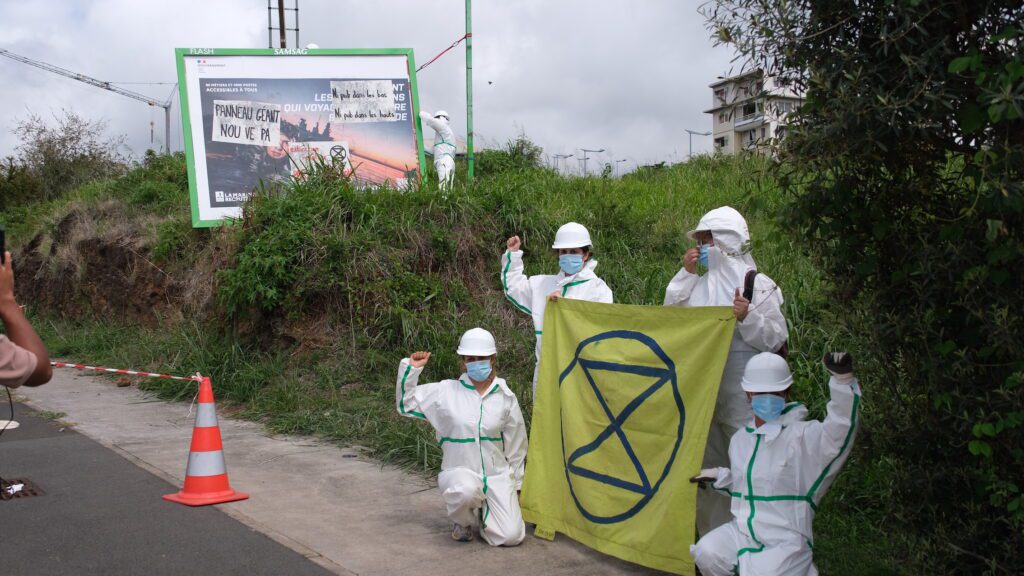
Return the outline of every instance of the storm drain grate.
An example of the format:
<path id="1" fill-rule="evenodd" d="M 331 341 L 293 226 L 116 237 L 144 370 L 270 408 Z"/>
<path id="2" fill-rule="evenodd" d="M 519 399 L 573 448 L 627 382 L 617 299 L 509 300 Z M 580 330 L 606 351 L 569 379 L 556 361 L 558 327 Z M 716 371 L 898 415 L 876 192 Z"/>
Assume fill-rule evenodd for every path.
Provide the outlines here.
<path id="1" fill-rule="evenodd" d="M 20 478 L 16 479 L 4 479 L 0 488 L 0 500 L 10 500 L 40 496 L 45 494 L 40 487 L 30 480 L 25 478 Z M 23 485 L 21 489 L 13 494 L 7 493 L 10 487 L 19 484 Z"/>

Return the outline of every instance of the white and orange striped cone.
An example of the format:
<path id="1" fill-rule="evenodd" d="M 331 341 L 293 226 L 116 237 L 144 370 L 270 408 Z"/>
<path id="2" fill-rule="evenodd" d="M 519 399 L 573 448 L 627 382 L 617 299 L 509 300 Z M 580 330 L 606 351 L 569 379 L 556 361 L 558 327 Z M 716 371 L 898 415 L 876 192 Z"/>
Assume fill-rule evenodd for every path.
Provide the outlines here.
<path id="1" fill-rule="evenodd" d="M 197 411 L 183 489 L 177 493 L 163 496 L 166 500 L 192 506 L 198 506 L 248 499 L 248 494 L 237 492 L 230 487 L 225 465 L 221 436 L 217 420 L 211 380 L 205 376 L 200 383 L 197 405 Z"/>

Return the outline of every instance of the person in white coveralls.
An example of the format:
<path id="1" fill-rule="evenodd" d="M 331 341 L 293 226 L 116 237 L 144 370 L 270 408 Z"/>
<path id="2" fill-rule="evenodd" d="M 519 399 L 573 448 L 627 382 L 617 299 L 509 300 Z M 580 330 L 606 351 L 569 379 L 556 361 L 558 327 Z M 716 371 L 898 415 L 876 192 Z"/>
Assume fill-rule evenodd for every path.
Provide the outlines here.
<path id="1" fill-rule="evenodd" d="M 454 179 L 455 167 L 454 157 L 456 152 L 455 136 L 450 124 L 448 113 L 442 109 L 431 115 L 425 111 L 420 112 L 421 121 L 436 132 L 433 149 L 433 156 L 434 166 L 437 173 L 441 189 L 446 189 L 450 187 Z"/>
<path id="2" fill-rule="evenodd" d="M 462 358 L 465 371 L 458 378 L 418 385 L 419 378 L 430 357 L 430 352 L 416 352 L 400 362 L 396 390 L 396 406 L 401 415 L 426 421 L 433 425 L 443 456 L 438 482 L 449 518 L 454 522 L 452 538 L 458 541 L 472 541 L 475 526 L 482 537 L 491 546 L 516 546 L 525 538 L 525 527 L 518 500 L 518 492 L 522 485 L 527 447 L 527 434 L 523 417 L 517 398 L 502 378 L 496 377 L 496 342 L 489 332 L 481 328 L 473 328 L 462 336 L 457 352 Z"/>
<path id="3" fill-rule="evenodd" d="M 507 249 L 501 259 L 501 281 L 505 297 L 519 310 L 532 316 L 535 329 L 536 340 L 535 353 L 537 362 L 533 379 L 533 397 L 536 399 L 539 362 L 540 358 L 544 316 L 547 300 L 562 297 L 572 299 L 606 303 L 613 303 L 612 290 L 594 272 L 598 264 L 592 254 L 592 243 L 588 229 L 579 223 L 571 222 L 560 227 L 556 233 L 552 248 L 558 252 L 560 272 L 554 275 L 538 275 L 527 277 L 524 273 L 522 243 L 518 235 L 507 239 Z"/>
<path id="4" fill-rule="evenodd" d="M 813 563 L 813 520 L 822 499 L 850 455 L 859 420 L 861 390 L 853 372 L 852 356 L 842 351 L 825 354 L 824 364 L 830 375 L 830 397 L 825 421 L 805 420 L 808 411 L 802 404 L 790 401 L 791 373 L 785 360 L 774 353 L 761 353 L 751 359 L 744 372 L 742 386 L 755 414 L 752 420 L 731 438 L 728 466 L 704 470 L 690 481 L 712 485 L 700 491 L 716 490 L 731 499 L 732 520 L 703 536 L 690 550 L 703 576 L 725 576 L 739 573 L 745 576 L 815 576 L 819 573 Z"/>
<path id="5" fill-rule="evenodd" d="M 702 468 L 728 467 L 728 447 L 731 436 L 752 418 L 750 405 L 740 386 L 744 368 L 749 360 L 760 352 L 779 351 L 788 340 L 788 328 L 781 310 L 783 299 L 781 289 L 767 276 L 758 272 L 748 246 L 750 238 L 746 221 L 734 208 L 722 207 L 709 211 L 687 235 L 699 244 L 685 253 L 683 267 L 670 282 L 665 292 L 665 305 L 692 306 L 730 306 L 737 321 L 719 389 L 715 410 L 708 436 Z M 697 531 L 702 536 L 731 519 L 729 499 L 713 491 L 700 491 L 697 500 Z M 699 266 L 706 269 L 706 273 L 698 275 Z"/>

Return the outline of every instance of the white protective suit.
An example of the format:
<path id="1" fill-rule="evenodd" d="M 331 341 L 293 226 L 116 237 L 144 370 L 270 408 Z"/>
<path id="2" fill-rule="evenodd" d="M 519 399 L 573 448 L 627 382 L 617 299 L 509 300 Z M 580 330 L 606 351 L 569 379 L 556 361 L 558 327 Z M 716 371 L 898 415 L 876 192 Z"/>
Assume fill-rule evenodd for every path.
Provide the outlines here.
<path id="1" fill-rule="evenodd" d="M 484 541 L 493 546 L 516 546 L 525 538 L 525 526 L 520 509 L 517 492 L 522 486 L 527 448 L 527 435 L 524 420 L 516 397 L 502 378 L 495 378 L 488 392 L 481 396 L 471 384 L 466 373 L 456 380 L 447 379 L 436 383 L 416 385 L 423 368 L 412 367 L 408 358 L 400 362 L 396 391 L 396 404 L 400 415 L 427 420 L 434 428 L 443 456 L 438 482 L 449 518 L 462 526 L 478 526 Z"/>
<path id="2" fill-rule="evenodd" d="M 594 272 L 598 262 L 592 258 L 585 263 L 583 268 L 573 276 L 567 276 L 561 269 L 557 275 L 537 275 L 528 277 L 524 274 L 523 251 L 506 251 L 501 260 L 501 280 L 505 297 L 519 310 L 532 316 L 535 328 L 536 341 L 535 352 L 537 361 L 533 381 L 533 397 L 536 398 L 536 390 L 541 349 L 544 314 L 549 295 L 557 291 L 559 295 L 566 298 L 606 303 L 613 303 L 613 292 Z"/>
<path id="3" fill-rule="evenodd" d="M 433 150 L 433 156 L 434 166 L 439 178 L 439 184 L 442 189 L 448 189 L 454 180 L 455 164 L 456 140 L 447 118 L 435 118 L 425 111 L 420 111 L 420 117 L 423 122 L 435 131 L 435 138 Z"/>
<path id="4" fill-rule="evenodd" d="M 753 421 L 733 436 L 729 448 L 730 468 L 718 468 L 713 488 L 731 498 L 732 521 L 717 528 L 701 538 L 691 551 L 702 574 L 706 576 L 726 576 L 738 573 L 747 576 L 814 576 L 818 574 L 812 559 L 813 536 L 812 523 L 819 504 L 850 454 L 859 418 L 860 389 L 855 378 L 851 374 L 832 377 L 829 384 L 831 396 L 825 421 L 804 421 L 808 411 L 801 403 L 789 403 L 778 420 L 753 429 Z"/>
<path id="5" fill-rule="evenodd" d="M 758 353 L 777 350 L 788 338 L 788 328 L 781 311 L 783 300 L 781 289 L 765 274 L 757 274 L 747 318 L 736 326 L 718 394 L 715 411 L 709 432 L 702 468 L 725 467 L 729 465 L 728 450 L 730 437 L 754 416 L 741 386 L 741 380 L 748 360 Z M 753 258 L 745 250 L 750 238 L 746 222 L 737 211 L 729 207 L 723 207 L 711 211 L 702 218 L 696 229 L 712 231 L 714 245 L 709 249 L 708 272 L 701 276 L 689 273 L 684 267 L 673 277 L 666 290 L 665 305 L 692 306 L 732 306 L 737 288 L 743 293 L 746 271 L 757 268 Z M 699 491 L 697 503 L 697 526 L 699 534 L 703 535 L 730 520 L 729 499 L 713 491 Z"/>

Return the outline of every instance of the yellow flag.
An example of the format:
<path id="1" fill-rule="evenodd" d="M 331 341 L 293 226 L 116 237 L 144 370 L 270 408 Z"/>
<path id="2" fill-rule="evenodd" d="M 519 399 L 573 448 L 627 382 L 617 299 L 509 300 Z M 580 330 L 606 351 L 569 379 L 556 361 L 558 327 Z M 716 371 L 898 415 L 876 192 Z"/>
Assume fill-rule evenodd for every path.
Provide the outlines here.
<path id="1" fill-rule="evenodd" d="M 687 480 L 699 472 L 712 415 L 735 324 L 731 309 L 724 307 L 687 308 L 614 305 L 562 299 L 547 305 L 537 397 L 534 406 L 526 473 L 521 502 L 524 519 L 537 525 L 535 535 L 550 538 L 558 531 L 596 550 L 649 567 L 679 574 L 694 574 L 694 565 L 688 549 L 694 540 L 696 487 Z"/>

